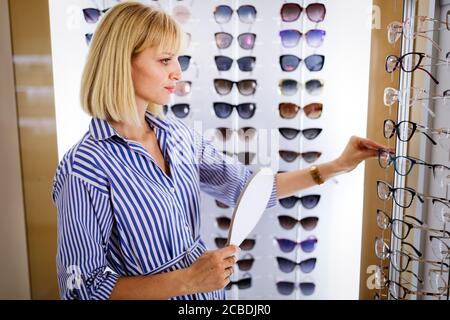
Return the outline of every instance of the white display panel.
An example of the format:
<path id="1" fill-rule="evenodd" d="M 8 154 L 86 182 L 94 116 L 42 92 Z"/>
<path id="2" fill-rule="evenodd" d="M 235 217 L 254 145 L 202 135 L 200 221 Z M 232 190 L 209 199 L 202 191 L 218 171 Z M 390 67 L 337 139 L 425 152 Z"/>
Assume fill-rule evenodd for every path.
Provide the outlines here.
<path id="1" fill-rule="evenodd" d="M 310 166 L 301 159 L 289 165 L 278 157 L 278 149 L 298 151 L 319 151 L 323 153 L 317 164 L 339 157 L 351 135 L 366 136 L 369 76 L 372 0 L 322 0 L 328 10 L 325 21 L 316 25 L 308 20 L 304 12 L 297 22 L 285 23 L 280 20 L 280 9 L 284 1 L 245 1 L 229 0 L 217 1 L 195 0 L 175 1 L 159 1 L 162 8 L 170 13 L 175 5 L 188 6 L 192 15 L 189 22 L 181 26 L 192 35 L 192 43 L 185 53 L 192 56 L 191 66 L 183 78 L 193 82 L 193 92 L 188 98 L 174 97 L 171 103 L 190 103 L 192 112 L 185 121 L 203 133 L 217 127 L 239 128 L 251 126 L 268 131 L 270 148 L 257 148 L 259 163 L 252 167 L 269 166 L 274 170 L 293 170 Z M 268 210 L 254 231 L 256 246 L 250 253 L 257 259 L 249 272 L 253 279 L 251 289 L 237 290 L 235 286 L 229 293 L 229 298 L 244 299 L 357 299 L 359 295 L 359 282 L 363 201 L 364 167 L 360 166 L 351 174 L 337 177 L 338 183 L 329 182 L 323 186 L 310 189 L 298 196 L 317 193 L 323 196 L 315 209 L 307 210 L 300 205 L 288 210 L 278 206 Z M 81 9 L 90 7 L 105 9 L 118 1 L 49 0 L 52 44 L 59 158 L 88 131 L 89 118 L 81 109 L 79 101 L 80 79 L 88 48 L 84 35 L 95 30 L 95 25 L 86 24 Z M 302 39 L 298 47 L 290 49 L 283 48 L 278 34 L 280 30 L 292 28 L 305 32 L 313 28 L 323 29 L 327 32 L 323 46 L 317 49 L 309 48 Z M 202 204 L 203 219 L 202 224 L 204 238 L 211 249 L 215 249 L 214 236 L 226 236 L 228 232 L 217 229 L 215 218 L 224 215 L 231 217 L 231 209 L 224 210 L 217 207 L 213 199 L 205 195 Z M 303 63 L 295 73 L 284 73 L 279 66 L 279 56 L 288 52 L 304 58 L 313 53 L 326 55 L 325 66 L 321 72 L 308 72 Z M 251 25 L 240 23 L 235 10 L 230 23 L 222 25 L 216 23 L 213 16 L 214 7 L 225 3 L 236 10 L 240 5 L 251 4 L 257 8 L 257 21 Z M 277 83 L 282 79 L 294 79 L 304 83 L 311 79 L 322 79 L 325 85 L 322 95 L 313 97 L 300 90 L 297 95 L 289 97 L 280 96 Z M 221 97 L 215 92 L 213 82 L 216 77 L 238 81 L 244 79 L 258 79 L 257 93 L 251 97 L 241 97 L 235 87 L 229 96 Z M 324 103 L 323 116 L 317 120 L 309 120 L 301 111 L 295 119 L 285 120 L 278 115 L 279 102 L 293 102 L 303 106 L 313 102 Z M 213 102 L 228 102 L 234 104 L 254 101 L 257 105 L 255 116 L 249 120 L 240 119 L 235 110 L 229 119 L 223 120 L 216 117 L 212 108 Z M 214 41 L 214 32 L 227 31 L 236 37 L 244 31 L 258 34 L 254 51 L 242 50 L 234 40 L 230 49 L 218 50 Z M 240 72 L 235 61 L 231 71 L 218 72 L 213 57 L 221 54 L 235 59 L 249 55 L 257 57 L 256 69 L 251 73 Z M 301 241 L 312 235 L 319 239 L 315 252 L 305 253 L 298 248 L 293 253 L 285 254 L 278 249 L 274 236 Z M 309 274 L 303 274 L 297 267 L 295 273 L 285 274 L 278 270 L 276 255 L 299 261 L 312 257 L 318 258 L 316 268 Z M 300 219 L 307 216 L 316 216 L 320 218 L 318 226 L 314 231 L 306 232 L 299 226 L 290 232 L 281 228 L 277 219 L 278 214 L 286 214 Z M 312 296 L 303 296 L 297 288 L 294 294 L 287 296 L 278 294 L 275 283 L 280 280 L 299 282 L 311 280 L 317 285 Z M 289 142 L 278 135 L 278 127 L 289 127 L 301 129 L 315 127 L 324 129 L 317 139 L 310 141 L 301 137 Z M 236 272 L 234 280 L 239 279 L 245 272 Z M 311 2 L 295 1 L 304 7 Z M 198 66 L 198 78 L 193 65 L 194 60 Z M 238 146 L 235 151 L 242 151 Z"/>

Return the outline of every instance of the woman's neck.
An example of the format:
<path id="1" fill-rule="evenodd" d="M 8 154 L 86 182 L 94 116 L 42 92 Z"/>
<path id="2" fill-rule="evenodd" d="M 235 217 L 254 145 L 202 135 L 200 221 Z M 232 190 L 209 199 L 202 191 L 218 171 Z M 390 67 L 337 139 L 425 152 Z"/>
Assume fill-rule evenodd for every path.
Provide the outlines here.
<path id="1" fill-rule="evenodd" d="M 145 115 L 147 108 L 146 106 L 138 106 L 140 123 L 140 126 L 129 124 L 130 123 L 111 121 L 110 123 L 117 132 L 121 135 L 127 139 L 137 141 L 141 141 L 145 140 L 152 131 L 151 127 L 147 123 Z"/>

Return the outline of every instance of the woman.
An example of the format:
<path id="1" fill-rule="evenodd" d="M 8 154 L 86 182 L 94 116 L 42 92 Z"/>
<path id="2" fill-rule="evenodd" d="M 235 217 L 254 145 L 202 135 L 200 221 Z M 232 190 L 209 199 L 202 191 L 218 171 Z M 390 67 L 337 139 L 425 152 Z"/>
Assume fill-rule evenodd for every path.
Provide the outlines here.
<path id="1" fill-rule="evenodd" d="M 81 97 L 83 109 L 93 117 L 89 130 L 80 141 L 66 153 L 56 172 L 52 196 L 58 210 L 58 248 L 57 259 L 58 281 L 62 299 L 225 299 L 224 288 L 229 282 L 236 260 L 237 247 L 232 246 L 208 252 L 199 234 L 200 224 L 200 190 L 233 207 L 251 173 L 246 167 L 233 163 L 200 136 L 176 119 L 158 117 L 161 106 L 167 104 L 176 84 L 182 77 L 177 57 L 181 46 L 181 31 L 175 21 L 167 14 L 138 3 L 126 2 L 109 9 L 98 27 L 92 41 L 82 80 Z M 351 171 L 362 161 L 375 155 L 382 146 L 369 140 L 352 137 L 342 155 L 334 161 L 320 165 L 316 168 L 285 173 L 277 175 L 268 207 L 275 206 L 276 200 L 293 195 L 342 172 Z"/>

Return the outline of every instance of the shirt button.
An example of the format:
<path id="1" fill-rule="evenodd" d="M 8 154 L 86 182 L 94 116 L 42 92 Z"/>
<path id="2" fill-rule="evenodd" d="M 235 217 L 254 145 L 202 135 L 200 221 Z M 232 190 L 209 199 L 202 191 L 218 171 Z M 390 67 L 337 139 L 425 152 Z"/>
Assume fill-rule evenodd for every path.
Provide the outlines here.
<path id="1" fill-rule="evenodd" d="M 175 188 L 170 188 L 170 192 L 174 194 L 176 192 Z"/>

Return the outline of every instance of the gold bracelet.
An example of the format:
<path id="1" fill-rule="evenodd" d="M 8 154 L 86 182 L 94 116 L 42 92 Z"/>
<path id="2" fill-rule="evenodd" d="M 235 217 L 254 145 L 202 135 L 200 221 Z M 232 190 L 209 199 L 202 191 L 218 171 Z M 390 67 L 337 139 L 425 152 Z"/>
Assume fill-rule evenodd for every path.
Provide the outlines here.
<path id="1" fill-rule="evenodd" d="M 315 166 L 310 167 L 309 171 L 312 177 L 312 178 L 317 185 L 321 185 L 324 184 L 325 181 L 323 179 L 317 166 L 313 165 Z"/>

